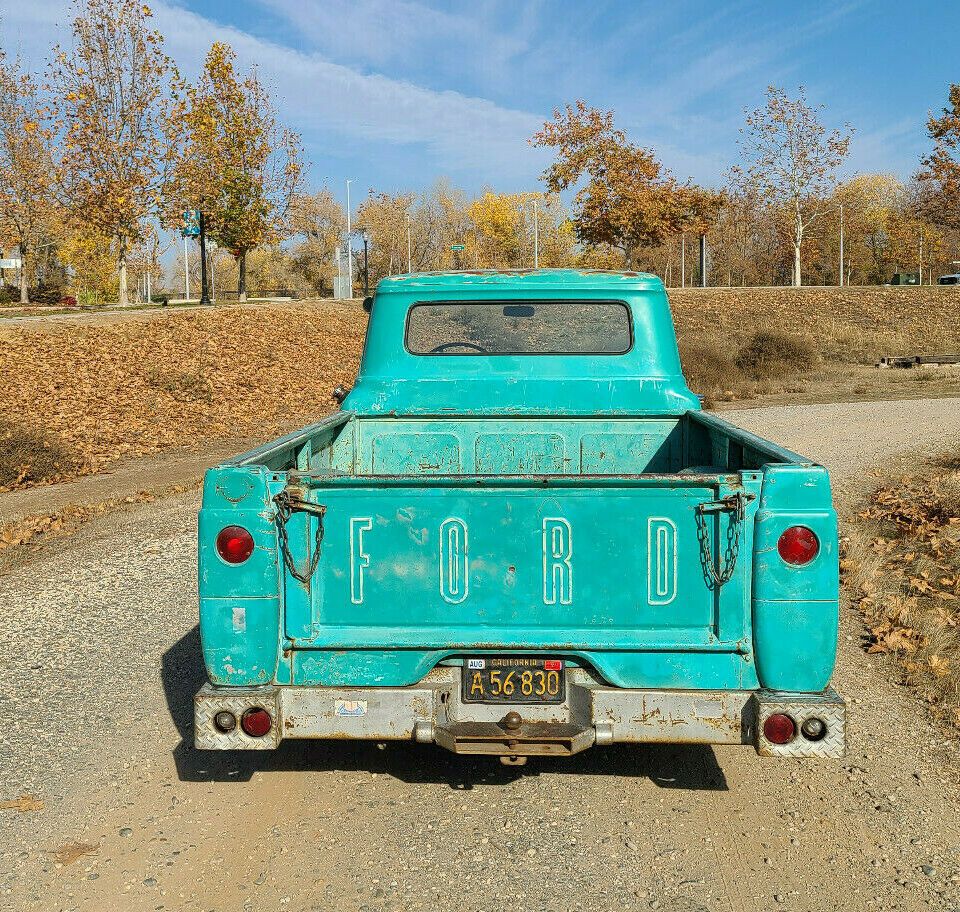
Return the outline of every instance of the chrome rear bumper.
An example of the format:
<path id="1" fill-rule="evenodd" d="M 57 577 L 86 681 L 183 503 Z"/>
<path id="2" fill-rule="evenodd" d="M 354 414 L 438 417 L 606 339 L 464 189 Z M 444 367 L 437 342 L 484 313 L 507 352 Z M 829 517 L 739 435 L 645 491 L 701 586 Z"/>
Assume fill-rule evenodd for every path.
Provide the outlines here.
<path id="1" fill-rule="evenodd" d="M 594 679 L 584 668 L 568 669 L 566 701 L 555 705 L 513 705 L 465 703 L 461 700 L 460 667 L 438 667 L 416 685 L 400 688 L 345 688 L 301 686 L 271 686 L 244 688 L 204 686 L 195 696 L 195 744 L 198 749 L 275 749 L 284 738 L 407 740 L 437 744 L 458 753 L 512 757 L 573 755 L 591 746 L 618 743 L 692 743 L 753 745 L 762 756 L 842 758 L 845 747 L 846 703 L 832 688 L 820 694 L 786 694 L 763 691 L 675 691 L 613 688 Z M 787 745 L 774 745 L 763 736 L 763 722 L 773 713 L 787 713 L 795 722 L 797 734 Z M 263 738 L 246 736 L 239 723 L 244 711 L 259 707 L 268 710 L 274 723 Z M 827 726 L 824 736 L 813 742 L 800 733 L 803 722 L 815 716 Z M 217 712 L 230 712 L 239 724 L 225 732 L 214 723 Z"/>

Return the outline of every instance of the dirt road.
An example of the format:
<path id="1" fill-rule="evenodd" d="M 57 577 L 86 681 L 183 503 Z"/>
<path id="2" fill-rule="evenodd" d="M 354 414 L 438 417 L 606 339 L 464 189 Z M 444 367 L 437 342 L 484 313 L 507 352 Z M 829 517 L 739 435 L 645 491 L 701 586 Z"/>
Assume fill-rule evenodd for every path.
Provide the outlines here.
<path id="1" fill-rule="evenodd" d="M 191 699 L 202 677 L 195 617 L 195 495 L 189 493 L 98 521 L 2 578 L 5 605 L 0 624 L 7 657 L 0 667 L 0 802 L 27 794 L 43 801 L 42 810 L 0 810 L 0 909 L 23 910 L 457 910 L 668 910 L 672 912 L 771 910 L 960 910 L 959 745 L 930 726 L 912 694 L 890 683 L 882 660 L 861 652 L 858 619 L 845 610 L 836 684 L 851 702 L 850 750 L 843 762 L 777 762 L 758 758 L 749 748 L 596 748 L 564 762 L 533 761 L 519 770 L 416 745 L 286 744 L 276 753 L 200 754 L 191 745 Z M 960 443 L 958 400 L 759 409 L 732 415 L 734 420 L 826 462 L 834 472 L 841 499 L 850 495 L 863 468 L 921 445 L 932 450 Z"/>

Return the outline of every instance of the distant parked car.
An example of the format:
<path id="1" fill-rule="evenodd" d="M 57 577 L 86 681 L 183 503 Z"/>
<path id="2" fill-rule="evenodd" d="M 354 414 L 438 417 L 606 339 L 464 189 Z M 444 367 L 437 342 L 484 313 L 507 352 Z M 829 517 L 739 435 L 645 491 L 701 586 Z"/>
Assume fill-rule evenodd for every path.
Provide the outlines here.
<path id="1" fill-rule="evenodd" d="M 897 286 L 920 285 L 920 273 L 896 273 L 887 284 Z"/>
<path id="2" fill-rule="evenodd" d="M 61 297 L 59 304 L 64 307 L 77 307 L 78 303 L 76 297 L 71 295 L 68 295 Z"/>
<path id="3" fill-rule="evenodd" d="M 960 285 L 960 274 L 950 274 L 950 275 L 939 276 L 938 283 L 940 285 Z"/>

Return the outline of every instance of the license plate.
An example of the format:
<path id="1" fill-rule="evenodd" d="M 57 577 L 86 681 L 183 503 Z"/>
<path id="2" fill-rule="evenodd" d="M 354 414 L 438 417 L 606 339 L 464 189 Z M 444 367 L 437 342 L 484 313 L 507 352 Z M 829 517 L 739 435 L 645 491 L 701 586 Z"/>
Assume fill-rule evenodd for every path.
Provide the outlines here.
<path id="1" fill-rule="evenodd" d="M 512 657 L 479 657 L 465 659 L 462 683 L 462 702 L 499 703 L 562 703 L 565 698 L 565 673 L 563 660 L 550 658 Z"/>

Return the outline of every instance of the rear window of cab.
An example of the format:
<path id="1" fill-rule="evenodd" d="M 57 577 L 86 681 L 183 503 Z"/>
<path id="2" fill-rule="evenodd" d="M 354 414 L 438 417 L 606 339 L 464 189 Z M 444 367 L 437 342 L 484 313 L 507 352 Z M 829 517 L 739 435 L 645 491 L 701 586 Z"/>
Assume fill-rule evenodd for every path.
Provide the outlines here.
<path id="1" fill-rule="evenodd" d="M 623 301 L 528 301 L 469 301 L 416 303 L 408 311 L 405 335 L 405 347 L 413 355 L 618 355 L 627 353 L 632 346 L 633 334 L 630 310 Z"/>

